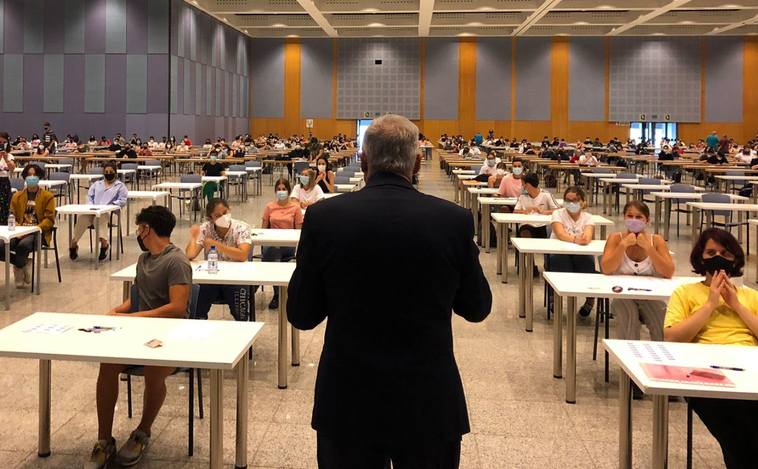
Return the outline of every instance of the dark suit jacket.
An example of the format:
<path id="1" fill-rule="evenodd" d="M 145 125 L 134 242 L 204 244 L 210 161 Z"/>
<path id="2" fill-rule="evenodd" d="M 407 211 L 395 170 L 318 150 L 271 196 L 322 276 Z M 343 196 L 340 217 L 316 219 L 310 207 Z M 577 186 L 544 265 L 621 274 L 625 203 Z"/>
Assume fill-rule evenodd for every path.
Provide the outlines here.
<path id="1" fill-rule="evenodd" d="M 324 435 L 370 438 L 390 443 L 426 440 L 456 441 L 470 429 L 461 380 L 454 356 L 451 317 L 453 311 L 472 323 L 482 321 L 489 315 L 492 300 L 490 289 L 479 262 L 471 213 L 447 201 L 420 193 L 404 178 L 390 174 L 374 175 L 363 190 L 317 203 L 308 208 L 298 249 L 297 267 L 291 280 L 287 308 L 289 321 L 299 329 L 312 329 L 328 317 L 325 339 L 317 377 L 312 427 Z"/>

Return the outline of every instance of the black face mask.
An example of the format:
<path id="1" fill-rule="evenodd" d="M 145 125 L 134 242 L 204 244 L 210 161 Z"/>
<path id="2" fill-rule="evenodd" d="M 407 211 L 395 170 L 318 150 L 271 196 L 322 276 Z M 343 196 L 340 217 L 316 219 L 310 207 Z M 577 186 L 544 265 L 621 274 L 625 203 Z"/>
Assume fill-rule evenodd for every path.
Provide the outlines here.
<path id="1" fill-rule="evenodd" d="M 108 181 L 112 181 L 115 179 L 116 175 L 115 173 L 104 173 L 104 178 Z"/>
<path id="2" fill-rule="evenodd" d="M 144 244 L 142 236 L 139 234 L 138 233 L 137 240 L 138 244 L 141 250 L 141 251 L 146 252 L 150 250 L 144 245 Z"/>
<path id="3" fill-rule="evenodd" d="M 704 259 L 703 258 L 703 262 L 706 272 L 712 275 L 722 270 L 728 275 L 731 276 L 735 261 L 729 260 L 719 255 L 715 256 L 710 258 Z"/>

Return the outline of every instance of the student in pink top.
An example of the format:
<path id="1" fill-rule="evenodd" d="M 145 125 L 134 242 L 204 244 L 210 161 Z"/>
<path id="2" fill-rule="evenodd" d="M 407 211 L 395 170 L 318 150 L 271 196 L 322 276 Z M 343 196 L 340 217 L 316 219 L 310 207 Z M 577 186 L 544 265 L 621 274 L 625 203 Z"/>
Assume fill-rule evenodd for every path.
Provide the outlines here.
<path id="1" fill-rule="evenodd" d="M 276 200 L 266 205 L 262 218 L 262 229 L 301 229 L 303 222 L 303 217 L 300 205 L 292 201 L 290 197 L 292 190 L 288 179 L 281 178 L 275 183 Z M 263 262 L 279 262 L 285 259 L 289 259 L 295 256 L 295 247 L 262 246 L 262 250 Z M 277 309 L 279 306 L 279 289 L 275 285 L 274 290 L 274 295 L 269 305 L 269 309 Z"/>
<path id="2" fill-rule="evenodd" d="M 497 194 L 500 197 L 507 197 L 516 198 L 522 195 L 522 180 L 524 168 L 523 160 L 519 158 L 514 158 L 512 162 L 512 173 L 502 178 Z M 511 213 L 511 207 L 505 206 L 499 211 L 507 213 Z"/>

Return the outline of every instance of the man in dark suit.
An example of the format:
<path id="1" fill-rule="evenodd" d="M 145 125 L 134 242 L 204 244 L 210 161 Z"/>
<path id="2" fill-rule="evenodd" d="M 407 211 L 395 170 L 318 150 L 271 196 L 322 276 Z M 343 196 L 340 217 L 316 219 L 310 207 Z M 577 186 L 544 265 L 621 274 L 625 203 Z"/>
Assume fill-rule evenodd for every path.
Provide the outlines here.
<path id="1" fill-rule="evenodd" d="M 308 209 L 299 243 L 297 268 L 291 280 L 287 308 L 289 321 L 299 329 L 312 329 L 329 317 L 317 378 L 312 426 L 318 433 L 318 461 L 320 469 L 385 469 L 391 459 L 395 469 L 456 469 L 459 463 L 461 435 L 470 432 L 464 393 L 453 351 L 451 316 L 453 312 L 472 322 L 482 322 L 489 314 L 493 298 L 479 262 L 471 213 L 449 202 L 418 192 L 410 182 L 421 164 L 417 127 L 402 116 L 388 115 L 375 120 L 364 134 L 362 165 L 367 185 L 363 190 L 315 204 Z"/>

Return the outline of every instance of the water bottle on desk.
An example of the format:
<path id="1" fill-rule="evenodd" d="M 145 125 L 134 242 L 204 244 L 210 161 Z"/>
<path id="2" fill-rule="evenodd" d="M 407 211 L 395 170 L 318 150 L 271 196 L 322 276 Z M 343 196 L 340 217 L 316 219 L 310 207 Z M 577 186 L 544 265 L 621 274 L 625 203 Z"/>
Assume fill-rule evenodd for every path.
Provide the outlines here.
<path id="1" fill-rule="evenodd" d="M 10 211 L 8 218 L 8 230 L 11 231 L 15 231 L 16 224 L 15 221 L 15 216 L 12 211 L 11 213 Z"/>
<path id="2" fill-rule="evenodd" d="M 212 246 L 210 251 L 207 257 L 208 269 L 209 274 L 218 274 L 218 254 L 214 246 Z"/>

